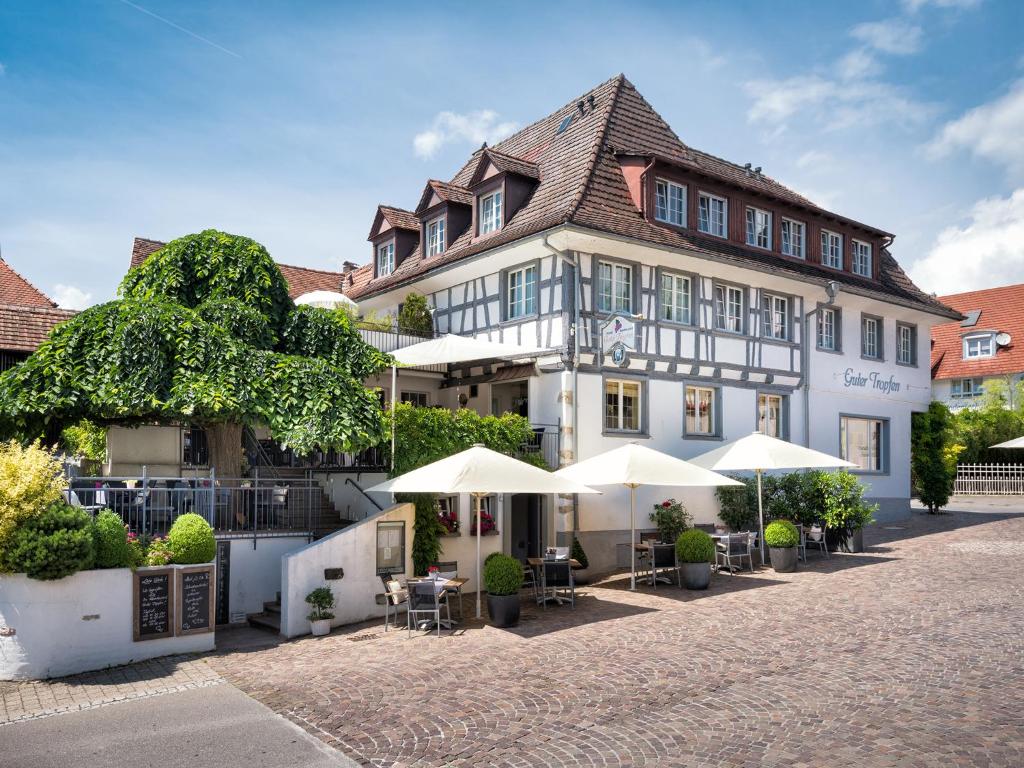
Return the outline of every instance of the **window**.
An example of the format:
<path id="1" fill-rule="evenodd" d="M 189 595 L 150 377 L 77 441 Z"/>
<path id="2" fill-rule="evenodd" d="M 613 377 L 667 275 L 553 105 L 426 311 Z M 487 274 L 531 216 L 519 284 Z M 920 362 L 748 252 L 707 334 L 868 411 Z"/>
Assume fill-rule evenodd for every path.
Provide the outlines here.
<path id="1" fill-rule="evenodd" d="M 660 319 L 668 321 L 687 324 L 691 323 L 691 279 L 686 276 L 665 272 L 660 275 L 660 296 L 661 302 Z"/>
<path id="2" fill-rule="evenodd" d="M 429 222 L 427 226 L 427 256 L 429 257 L 441 254 L 445 251 L 445 219 L 442 217 Z"/>
<path id="3" fill-rule="evenodd" d="M 532 266 L 511 270 L 506 273 L 506 288 L 507 292 L 506 319 L 510 320 L 536 314 L 537 268 Z"/>
<path id="4" fill-rule="evenodd" d="M 994 338 L 992 334 L 979 334 L 964 337 L 963 346 L 963 355 L 965 359 L 992 357 L 994 354 Z"/>
<path id="5" fill-rule="evenodd" d="M 839 310 L 823 307 L 818 309 L 817 320 L 817 347 L 821 350 L 833 352 L 840 351 L 839 334 Z"/>
<path id="6" fill-rule="evenodd" d="M 726 227 L 727 211 L 727 199 L 700 192 L 699 199 L 699 216 L 698 229 L 702 232 L 708 233 L 720 237 L 727 237 Z"/>
<path id="7" fill-rule="evenodd" d="M 917 357 L 916 353 L 917 339 L 916 326 L 905 324 L 897 323 L 897 362 L 906 365 L 917 365 Z"/>
<path id="8" fill-rule="evenodd" d="M 389 574 L 401 574 L 405 572 L 405 523 L 401 521 L 386 521 L 377 523 L 376 569 L 378 575 Z"/>
<path id="9" fill-rule="evenodd" d="M 682 227 L 686 227 L 686 187 L 678 184 L 658 179 L 656 185 L 655 219 Z"/>
<path id="10" fill-rule="evenodd" d="M 402 391 L 400 394 L 400 402 L 405 403 L 409 403 L 416 407 L 422 407 L 424 408 L 429 406 L 428 397 L 427 393 L 421 392 Z"/>
<path id="11" fill-rule="evenodd" d="M 746 212 L 746 241 L 748 245 L 766 249 L 771 249 L 771 213 L 762 209 L 747 207 Z"/>
<path id="12" fill-rule="evenodd" d="M 869 243 L 853 240 L 852 268 L 854 273 L 863 276 L 870 277 L 873 275 L 872 264 L 872 247 Z"/>
<path id="13" fill-rule="evenodd" d="M 209 457 L 207 437 L 205 430 L 200 427 L 189 426 L 182 430 L 182 446 L 183 452 L 182 463 L 189 466 L 208 466 Z"/>
<path id="14" fill-rule="evenodd" d="M 767 394 L 758 394 L 758 418 L 757 431 L 763 434 L 780 439 L 786 439 L 786 431 L 784 427 L 784 399 L 783 395 Z"/>
<path id="15" fill-rule="evenodd" d="M 781 224 L 781 250 L 783 254 L 803 259 L 805 256 L 805 226 L 803 223 L 783 218 Z"/>
<path id="16" fill-rule="evenodd" d="M 737 333 L 743 333 L 744 329 L 743 316 L 744 310 L 743 289 L 733 286 L 716 285 L 714 289 L 714 312 L 716 329 Z"/>
<path id="17" fill-rule="evenodd" d="M 502 193 L 500 190 L 489 194 L 480 198 L 479 203 L 479 234 L 481 235 L 490 233 L 499 230 L 502 224 Z"/>
<path id="18" fill-rule="evenodd" d="M 633 271 L 631 266 L 606 262 L 598 262 L 597 309 L 602 312 L 619 312 L 632 313 L 632 281 Z"/>
<path id="19" fill-rule="evenodd" d="M 765 337 L 786 341 L 789 337 L 789 322 L 788 311 L 789 303 L 788 298 L 769 294 L 763 294 L 762 299 L 762 332 Z"/>
<path id="20" fill-rule="evenodd" d="M 859 470 L 869 472 L 885 472 L 885 459 L 887 454 L 888 426 L 886 420 L 858 417 L 840 416 L 840 442 L 841 458 L 855 464 Z"/>
<path id="21" fill-rule="evenodd" d="M 882 324 L 882 319 L 871 316 L 862 316 L 862 357 L 880 360 L 882 359 L 882 338 L 881 334 Z"/>
<path id="22" fill-rule="evenodd" d="M 379 246 L 377 250 L 377 270 L 376 275 L 379 277 L 391 274 L 394 270 L 394 243 L 393 241 L 386 244 Z"/>
<path id="23" fill-rule="evenodd" d="M 605 414 L 604 427 L 606 431 L 641 432 L 641 382 L 637 381 L 607 379 L 605 383 Z"/>
<path id="24" fill-rule="evenodd" d="M 963 379 L 955 379 L 951 381 L 951 397 L 956 398 L 970 398 L 982 396 L 984 390 L 983 385 L 983 380 L 979 378 L 967 378 Z"/>
<path id="25" fill-rule="evenodd" d="M 684 426 L 686 435 L 698 435 L 711 436 L 716 434 L 716 389 L 711 387 L 695 386 L 685 386 L 685 422 Z"/>
<path id="26" fill-rule="evenodd" d="M 843 252 L 842 245 L 842 236 L 823 229 L 821 235 L 821 263 L 826 266 L 836 269 L 843 269 L 842 256 Z"/>

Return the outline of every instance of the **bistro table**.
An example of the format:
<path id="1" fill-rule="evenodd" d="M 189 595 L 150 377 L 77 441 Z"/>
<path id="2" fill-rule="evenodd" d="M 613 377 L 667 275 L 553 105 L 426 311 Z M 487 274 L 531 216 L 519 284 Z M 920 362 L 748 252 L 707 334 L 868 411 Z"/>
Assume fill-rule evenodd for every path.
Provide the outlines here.
<path id="1" fill-rule="evenodd" d="M 646 554 L 650 561 L 653 557 L 651 550 L 652 543 L 661 543 L 659 542 L 643 541 L 641 542 L 634 542 L 633 546 L 635 551 Z M 669 578 L 662 576 L 657 579 L 659 582 L 668 584 L 672 583 Z M 651 575 L 648 582 L 653 585 L 654 583 L 654 569 L 652 565 L 650 569 Z"/>
<path id="2" fill-rule="evenodd" d="M 529 557 L 526 562 L 533 568 L 535 575 L 535 595 L 541 584 L 542 569 L 545 562 L 568 562 L 571 569 L 581 569 L 582 565 L 578 560 L 571 558 L 567 560 L 536 557 Z M 540 604 L 552 601 L 561 604 L 562 600 L 554 596 L 546 595 L 537 597 L 537 603 Z"/>
<path id="3" fill-rule="evenodd" d="M 431 582 L 435 584 L 435 589 L 438 595 L 449 590 L 456 590 L 460 597 L 460 616 L 461 614 L 461 588 L 468 582 L 468 578 L 436 579 L 428 577 L 417 577 L 406 580 L 407 585 L 422 582 Z M 418 622 L 418 629 L 431 629 L 435 626 L 435 622 L 429 619 L 423 619 Z M 450 630 L 457 622 L 456 620 L 440 619 L 440 624 L 442 628 Z"/>

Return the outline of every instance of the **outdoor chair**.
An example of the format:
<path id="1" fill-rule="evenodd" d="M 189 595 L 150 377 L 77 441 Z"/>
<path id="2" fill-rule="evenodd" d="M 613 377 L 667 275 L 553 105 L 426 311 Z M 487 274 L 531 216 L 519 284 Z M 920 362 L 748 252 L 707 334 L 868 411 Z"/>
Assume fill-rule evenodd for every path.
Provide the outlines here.
<path id="1" fill-rule="evenodd" d="M 574 608 L 575 600 L 575 592 L 573 575 L 570 562 L 565 560 L 544 559 L 543 563 L 540 601 L 546 609 L 547 599 L 553 599 L 560 604 L 566 601 Z"/>
<path id="2" fill-rule="evenodd" d="M 805 532 L 804 545 L 804 559 L 806 562 L 806 547 L 817 547 L 821 553 L 823 551 L 826 558 L 830 557 L 829 551 L 826 538 L 827 524 L 818 524 L 816 523 L 808 527 Z"/>
<path id="3" fill-rule="evenodd" d="M 391 573 L 385 573 L 380 576 L 384 589 L 385 616 L 384 631 L 388 630 L 392 610 L 394 614 L 394 623 L 397 628 L 398 615 L 400 610 L 408 607 L 408 590 L 396 579 L 392 578 Z"/>
<path id="4" fill-rule="evenodd" d="M 418 616 L 432 617 L 437 627 L 437 636 L 440 637 L 442 608 L 444 609 L 450 627 L 452 626 L 449 606 L 446 591 L 438 586 L 434 580 L 423 580 L 413 582 L 408 584 L 408 597 L 407 622 L 408 636 L 411 637 L 413 625 L 419 623 Z"/>
<path id="5" fill-rule="evenodd" d="M 667 571 L 675 572 L 677 585 L 682 588 L 679 566 L 676 559 L 675 546 L 671 544 L 651 544 L 650 559 L 651 564 L 650 575 L 651 584 L 655 589 L 659 579 L 658 572 Z M 671 580 L 665 579 L 667 584 Z"/>
<path id="6" fill-rule="evenodd" d="M 447 561 L 445 562 L 438 562 L 434 564 L 442 576 L 449 579 L 454 579 L 458 577 L 458 565 L 457 561 Z M 450 601 L 452 594 L 457 596 L 458 617 L 461 621 L 463 617 L 462 598 L 462 588 L 459 584 L 458 586 L 448 586 L 445 590 Z"/>
<path id="7" fill-rule="evenodd" d="M 289 487 L 275 485 L 266 493 L 260 494 L 257 489 L 258 502 L 257 507 L 257 520 L 262 519 L 265 527 L 273 528 L 277 527 L 288 508 Z"/>
<path id="8" fill-rule="evenodd" d="M 733 567 L 733 561 L 740 563 L 735 567 L 742 568 L 742 559 L 746 558 L 749 564 L 751 572 L 754 571 L 752 551 L 753 534 L 749 532 L 727 534 L 716 543 L 716 566 L 724 565 L 729 571 L 730 575 L 734 574 Z"/>
<path id="9" fill-rule="evenodd" d="M 523 564 L 523 583 L 522 588 L 528 588 L 532 589 L 535 599 L 539 599 L 539 585 L 534 567 L 528 564 Z"/>

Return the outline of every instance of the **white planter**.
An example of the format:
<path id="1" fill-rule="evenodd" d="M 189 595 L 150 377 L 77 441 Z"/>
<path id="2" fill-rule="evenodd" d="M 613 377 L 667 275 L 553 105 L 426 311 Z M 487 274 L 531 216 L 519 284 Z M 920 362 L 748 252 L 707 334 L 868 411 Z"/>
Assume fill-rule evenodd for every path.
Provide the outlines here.
<path id="1" fill-rule="evenodd" d="M 331 619 L 321 619 L 319 620 L 310 620 L 310 626 L 312 635 L 317 636 L 324 636 L 329 634 L 331 630 Z"/>

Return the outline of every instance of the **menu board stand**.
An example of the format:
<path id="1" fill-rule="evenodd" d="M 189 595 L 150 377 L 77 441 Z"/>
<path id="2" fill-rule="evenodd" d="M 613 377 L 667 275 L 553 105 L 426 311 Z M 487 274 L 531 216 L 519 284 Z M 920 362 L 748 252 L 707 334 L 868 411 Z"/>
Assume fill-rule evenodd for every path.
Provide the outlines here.
<path id="1" fill-rule="evenodd" d="M 133 573 L 133 641 L 144 641 L 174 636 L 174 626 L 172 612 L 174 608 L 175 586 L 174 568 L 141 568 Z"/>
<path id="2" fill-rule="evenodd" d="M 176 566 L 175 605 L 175 623 L 176 635 L 181 636 L 215 631 L 215 568 L 211 563 L 193 566 Z"/>

